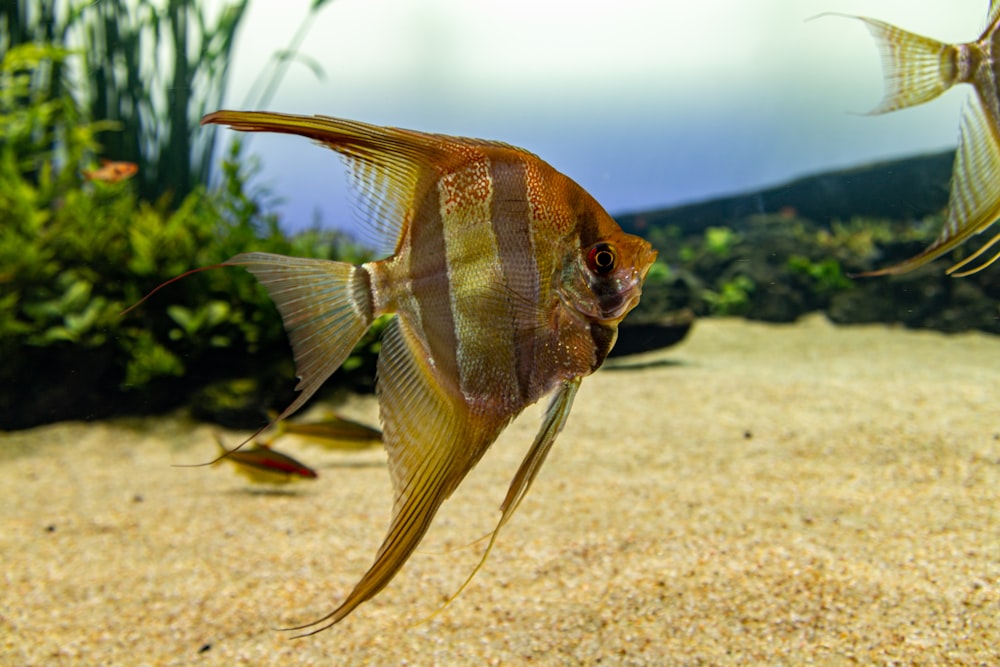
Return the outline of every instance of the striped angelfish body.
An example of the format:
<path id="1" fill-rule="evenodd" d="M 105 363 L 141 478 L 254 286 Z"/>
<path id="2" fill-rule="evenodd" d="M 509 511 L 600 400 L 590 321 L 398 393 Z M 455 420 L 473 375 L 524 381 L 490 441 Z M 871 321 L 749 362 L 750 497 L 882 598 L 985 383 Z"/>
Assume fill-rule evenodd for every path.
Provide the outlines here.
<path id="1" fill-rule="evenodd" d="M 466 161 L 460 172 L 444 173 L 422 198 L 392 257 L 363 266 L 370 273 L 375 313 L 395 312 L 412 328 L 425 348 L 421 352 L 434 364 L 442 389 L 464 402 L 472 413 L 504 422 L 570 377 L 588 374 L 600 365 L 610 348 L 616 328 L 566 317 L 557 288 L 562 266 L 573 260 L 587 237 L 598 238 L 593 216 L 587 216 L 586 205 L 596 203 L 570 181 L 543 162 L 528 163 L 507 146 L 460 147 Z M 583 196 L 557 198 L 552 203 L 543 193 L 558 191 Z"/>
<path id="2" fill-rule="evenodd" d="M 226 111 L 208 115 L 203 122 L 224 123 L 240 130 L 284 132 L 306 136 L 339 152 L 346 160 L 373 229 L 392 254 L 362 265 L 249 252 L 225 262 L 247 268 L 264 284 L 281 313 L 294 352 L 301 394 L 278 419 L 295 412 L 344 361 L 376 316 L 395 314 L 383 333 L 376 383 L 385 446 L 396 496 L 389 531 L 370 570 L 333 612 L 310 626 L 330 627 L 383 588 L 415 549 L 436 512 L 513 417 L 547 393 L 555 392 L 539 433 L 510 486 L 493 539 L 523 497 L 567 417 L 580 380 L 600 366 L 614 342 L 619 321 L 638 303 L 642 281 L 656 254 L 645 240 L 624 233 L 597 202 L 574 182 L 529 152 L 501 143 L 423 133 L 322 117 Z"/>

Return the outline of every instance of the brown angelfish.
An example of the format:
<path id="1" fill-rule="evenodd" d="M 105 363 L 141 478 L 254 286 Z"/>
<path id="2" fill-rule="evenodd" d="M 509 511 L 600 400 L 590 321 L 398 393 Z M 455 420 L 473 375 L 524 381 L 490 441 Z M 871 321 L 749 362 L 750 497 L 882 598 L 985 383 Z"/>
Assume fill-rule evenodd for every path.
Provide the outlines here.
<path id="1" fill-rule="evenodd" d="M 395 314 L 384 331 L 377 367 L 377 392 L 383 436 L 395 497 L 390 527 L 370 569 L 331 613 L 301 628 L 327 629 L 381 591 L 393 578 L 423 538 L 439 508 L 515 416 L 548 393 L 554 392 L 539 432 L 511 483 L 489 546 L 524 497 L 568 415 L 581 380 L 601 365 L 616 339 L 619 323 L 639 301 L 642 283 L 656 255 L 649 243 L 625 232 L 585 190 L 533 154 L 503 143 L 424 133 L 326 117 L 257 112 L 219 111 L 203 117 L 202 123 L 226 124 L 237 130 L 287 133 L 305 136 L 343 155 L 367 208 L 370 225 L 393 249 L 389 257 L 360 265 L 263 253 L 240 253 L 222 264 L 247 268 L 264 285 L 279 310 L 294 353 L 301 395 L 277 418 L 282 419 L 297 411 L 345 360 L 377 316 Z"/>
<path id="2" fill-rule="evenodd" d="M 883 100 L 869 114 L 881 114 L 931 101 L 956 84 L 970 83 L 976 91 L 964 108 L 960 126 L 960 137 L 952 174 L 947 219 L 937 239 L 919 254 L 894 266 L 862 274 L 867 276 L 903 273 L 930 262 L 990 227 L 1000 216 L 1000 93 L 998 79 L 1000 72 L 1000 32 L 1000 0 L 991 0 L 989 8 L 987 26 L 977 41 L 959 44 L 949 44 L 911 33 L 884 22 L 860 16 L 850 16 L 864 22 L 878 43 L 882 56 L 886 90 Z M 997 233 L 977 251 L 948 269 L 947 273 L 957 276 L 965 276 L 982 270 L 1000 258 L 1000 251 L 971 269 L 967 267 L 1000 241 Z"/>

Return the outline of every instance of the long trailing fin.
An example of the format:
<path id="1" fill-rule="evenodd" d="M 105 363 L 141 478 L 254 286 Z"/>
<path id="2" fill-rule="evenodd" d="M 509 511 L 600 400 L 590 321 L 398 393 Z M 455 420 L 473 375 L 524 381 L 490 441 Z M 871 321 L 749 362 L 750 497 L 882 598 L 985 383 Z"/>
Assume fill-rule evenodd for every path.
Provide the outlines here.
<path id="1" fill-rule="evenodd" d="M 192 269 L 159 284 L 146 294 L 142 298 L 119 313 L 119 317 L 123 317 L 143 304 L 162 289 L 188 276 L 205 271 L 222 267 L 226 263 L 211 265 Z"/>
<path id="2" fill-rule="evenodd" d="M 443 604 L 435 613 L 439 613 L 460 595 L 484 565 L 496 541 L 500 531 L 510 519 L 526 495 L 546 458 L 557 436 L 565 425 L 582 378 L 577 377 L 563 383 L 553 397 L 546 411 L 541 428 L 512 480 L 505 498 L 500 507 L 501 517 L 489 537 L 489 541 L 479 561 L 463 583 Z"/>
<path id="3" fill-rule="evenodd" d="M 948 221 L 937 242 L 950 249 L 974 235 L 982 233 L 1000 217 L 1000 140 L 981 95 L 977 94 L 970 99 L 963 114 L 960 138 L 951 186 Z M 995 236 L 974 254 L 948 269 L 948 273 L 957 277 L 974 273 L 994 263 L 996 256 L 973 270 L 959 271 L 997 243 L 999 237 Z"/>
<path id="4" fill-rule="evenodd" d="M 194 274 L 227 266 L 228 262 L 221 263 L 192 269 L 159 284 L 138 301 L 121 312 L 118 317 L 123 317 L 143 304 L 159 291 L 180 280 Z M 197 464 L 172 464 L 172 467 L 187 468 L 194 468 L 214 465 L 231 454 L 236 452 L 259 435 L 273 426 L 278 421 L 279 417 L 275 417 L 268 423 L 261 427 L 231 449 L 222 448 L 222 453 L 212 460 Z"/>
<path id="5" fill-rule="evenodd" d="M 326 260 L 289 257 L 275 254 L 254 252 L 239 254 L 222 263 L 193 269 L 162 283 L 121 313 L 122 317 L 144 303 L 160 290 L 177 281 L 196 273 L 226 266 L 241 266 L 253 273 L 266 289 L 279 310 L 293 349 L 299 382 L 296 388 L 301 392 L 293 403 L 231 450 L 206 463 L 175 467 L 199 467 L 213 464 L 235 451 L 300 408 L 341 365 L 373 322 L 372 299 L 368 274 L 364 268 L 345 263 Z"/>
<path id="6" fill-rule="evenodd" d="M 980 95 L 972 95 L 963 111 L 959 144 L 953 169 L 949 199 L 948 216 L 937 239 L 921 253 L 901 263 L 882 269 L 856 275 L 863 276 L 894 275 L 913 270 L 954 249 L 971 237 L 984 231 L 1000 216 L 1000 145 L 989 123 Z M 982 250 L 950 268 L 947 272 L 953 275 L 968 275 L 958 271 L 998 241 L 994 238 L 985 245 Z"/>
<path id="7" fill-rule="evenodd" d="M 396 317 L 386 327 L 379 359 L 377 389 L 382 410 L 383 434 L 395 495 L 395 501 L 389 529 L 371 567 L 337 608 L 319 620 L 287 630 L 313 629 L 298 636 L 315 634 L 339 622 L 358 606 L 378 593 L 391 581 L 421 541 L 442 502 L 450 495 L 505 425 L 506 421 L 486 421 L 473 415 L 459 395 L 444 388 L 455 385 L 455 378 L 443 382 L 418 337 L 407 322 Z"/>
<path id="8" fill-rule="evenodd" d="M 978 250 L 968 257 L 949 268 L 946 273 L 954 277 L 963 277 L 977 273 L 995 263 L 1000 257 L 1000 249 L 990 258 L 970 268 L 964 268 L 978 259 L 986 252 L 1000 243 L 1000 232 L 994 236 Z"/>
<path id="9" fill-rule="evenodd" d="M 197 273 L 227 266 L 227 262 L 192 269 L 159 284 L 138 301 L 121 312 L 118 317 L 123 317 L 140 306 L 162 289 L 184 278 Z M 222 453 L 212 460 L 198 464 L 172 464 L 172 467 L 187 468 L 194 468 L 214 465 L 231 454 L 239 451 L 242 447 L 275 424 L 279 418 L 274 418 L 238 444 L 232 449 L 228 449 L 222 446 Z"/>

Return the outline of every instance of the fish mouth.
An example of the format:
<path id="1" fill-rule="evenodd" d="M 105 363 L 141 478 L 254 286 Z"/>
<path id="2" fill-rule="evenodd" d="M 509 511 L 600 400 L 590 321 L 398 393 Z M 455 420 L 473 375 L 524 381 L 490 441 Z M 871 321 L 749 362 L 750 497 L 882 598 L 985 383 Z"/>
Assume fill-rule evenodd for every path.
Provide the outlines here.
<path id="1" fill-rule="evenodd" d="M 599 297 L 598 302 L 599 306 L 596 320 L 604 323 L 615 322 L 619 321 L 639 303 L 641 295 L 641 277 L 633 276 L 632 285 L 611 295 L 607 295 L 603 298 Z"/>
<path id="2" fill-rule="evenodd" d="M 572 304 L 574 309 L 589 320 L 596 321 L 602 324 L 614 324 L 624 318 L 626 314 L 638 304 L 641 294 L 641 287 L 645 271 L 641 274 L 637 271 L 633 270 L 626 276 L 610 281 L 590 285 L 590 291 L 592 298 L 584 300 L 568 298 L 564 294 L 564 301 Z"/>

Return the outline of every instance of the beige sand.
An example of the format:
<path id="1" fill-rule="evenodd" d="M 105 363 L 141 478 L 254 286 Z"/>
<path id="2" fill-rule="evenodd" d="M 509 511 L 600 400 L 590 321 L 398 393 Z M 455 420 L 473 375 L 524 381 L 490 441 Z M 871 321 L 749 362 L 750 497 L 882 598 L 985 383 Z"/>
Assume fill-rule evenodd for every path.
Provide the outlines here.
<path id="1" fill-rule="evenodd" d="M 251 488 L 228 467 L 183 469 L 170 464 L 201 462 L 214 455 L 213 429 L 176 418 L 100 424 L 61 424 L 0 436 L 0 555 L 0 663 L 5 665 L 594 664 L 1000 664 L 1000 338 L 974 335 L 951 336 L 878 327 L 836 328 L 815 317 L 792 327 L 703 320 L 681 347 L 634 359 L 585 381 L 569 423 L 527 499 L 502 537 L 486 567 L 455 603 L 422 625 L 474 566 L 480 546 L 461 548 L 491 528 L 499 501 L 537 426 L 540 410 L 532 409 L 510 428 L 442 511 L 424 545 L 389 588 L 336 628 L 298 641 L 273 628 L 311 622 L 328 611 L 366 569 L 386 527 L 391 498 L 382 452 L 330 452 L 287 439 L 281 445 L 320 470 L 320 480 L 274 491 Z M 375 419 L 375 402 L 358 399 L 345 412 L 361 419 Z"/>

